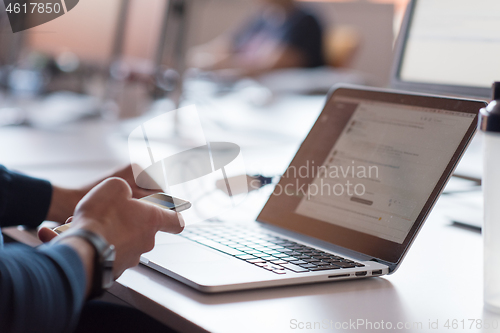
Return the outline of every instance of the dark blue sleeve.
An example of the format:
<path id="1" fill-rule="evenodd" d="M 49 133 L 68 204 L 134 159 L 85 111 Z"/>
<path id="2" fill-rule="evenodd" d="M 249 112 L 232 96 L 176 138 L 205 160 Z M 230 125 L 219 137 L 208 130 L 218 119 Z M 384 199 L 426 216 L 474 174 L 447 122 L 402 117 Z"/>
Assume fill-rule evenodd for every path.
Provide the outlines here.
<path id="1" fill-rule="evenodd" d="M 14 172 L 8 170 L 3 166 L 0 165 L 0 227 L 3 227 L 22 224 L 34 228 L 44 221 L 48 212 L 52 196 L 52 187 L 50 183 L 46 181 L 30 177 Z"/>
<path id="2" fill-rule="evenodd" d="M 71 247 L 65 245 L 45 246 L 36 249 L 22 245 L 7 245 L 0 252 L 0 332 L 71 332 L 77 323 L 84 302 L 85 292 L 85 273 L 83 265 L 79 256 Z"/>

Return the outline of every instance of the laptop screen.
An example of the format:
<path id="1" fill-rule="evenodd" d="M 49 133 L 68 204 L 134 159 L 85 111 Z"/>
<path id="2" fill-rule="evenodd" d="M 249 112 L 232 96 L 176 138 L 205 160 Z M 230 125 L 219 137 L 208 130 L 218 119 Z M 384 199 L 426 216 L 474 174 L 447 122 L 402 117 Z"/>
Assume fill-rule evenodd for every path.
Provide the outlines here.
<path id="1" fill-rule="evenodd" d="M 391 262 L 397 262 L 429 212 L 475 129 L 479 109 L 485 106 L 483 102 L 342 88 L 336 90 L 269 199 L 257 220 L 277 225 Z"/>

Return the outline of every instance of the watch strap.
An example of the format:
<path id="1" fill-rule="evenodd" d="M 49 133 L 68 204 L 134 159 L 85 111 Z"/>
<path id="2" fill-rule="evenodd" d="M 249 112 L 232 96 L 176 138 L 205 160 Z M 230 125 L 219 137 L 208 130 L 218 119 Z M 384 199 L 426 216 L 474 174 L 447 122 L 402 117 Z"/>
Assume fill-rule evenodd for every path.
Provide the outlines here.
<path id="1" fill-rule="evenodd" d="M 84 229 L 70 229 L 54 239 L 53 243 L 59 242 L 63 239 L 70 237 L 78 237 L 83 239 L 93 246 L 95 251 L 94 262 L 94 267 L 91 288 L 88 299 L 90 299 L 101 296 L 105 290 L 111 286 L 114 280 L 112 274 L 113 262 L 115 258 L 114 253 L 114 246 L 109 244 L 103 237 L 91 231 Z"/>

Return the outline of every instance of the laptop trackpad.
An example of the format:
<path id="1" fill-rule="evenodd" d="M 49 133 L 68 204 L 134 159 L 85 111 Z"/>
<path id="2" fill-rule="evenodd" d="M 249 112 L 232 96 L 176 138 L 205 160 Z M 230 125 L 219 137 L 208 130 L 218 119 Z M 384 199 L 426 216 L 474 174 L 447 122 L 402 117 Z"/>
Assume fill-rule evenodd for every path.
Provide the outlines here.
<path id="1" fill-rule="evenodd" d="M 225 254 L 220 254 L 215 251 L 211 251 L 206 247 L 190 241 L 173 244 L 159 244 L 150 252 L 142 256 L 153 262 L 164 267 L 168 267 L 169 264 L 186 263 L 203 263 L 233 259 Z"/>
<path id="2" fill-rule="evenodd" d="M 181 241 L 177 239 L 175 244 L 169 243 L 157 244 L 152 251 L 143 255 L 140 260 L 146 259 L 150 262 L 145 264 L 151 267 L 177 279 L 182 276 L 181 281 L 190 281 L 199 286 L 217 286 L 238 283 L 246 283 L 259 280 L 275 279 L 276 275 L 268 271 L 235 258 L 200 244 L 187 240 Z"/>

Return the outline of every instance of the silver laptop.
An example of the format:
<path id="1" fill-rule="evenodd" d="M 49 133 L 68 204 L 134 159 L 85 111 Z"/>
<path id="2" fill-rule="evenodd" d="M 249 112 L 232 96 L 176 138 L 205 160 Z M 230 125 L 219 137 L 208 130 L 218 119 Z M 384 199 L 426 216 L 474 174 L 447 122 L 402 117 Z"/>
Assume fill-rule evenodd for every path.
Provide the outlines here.
<path id="1" fill-rule="evenodd" d="M 242 224 L 205 222 L 189 226 L 179 236 L 158 232 L 155 248 L 141 257 L 141 263 L 203 292 L 218 292 L 297 284 L 313 283 L 380 276 L 396 271 L 443 189 L 474 134 L 479 109 L 485 106 L 485 102 L 348 86 L 342 86 L 333 91 L 317 121 L 304 141 L 255 222 Z"/>

